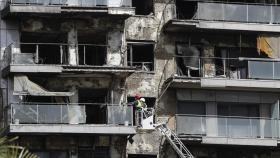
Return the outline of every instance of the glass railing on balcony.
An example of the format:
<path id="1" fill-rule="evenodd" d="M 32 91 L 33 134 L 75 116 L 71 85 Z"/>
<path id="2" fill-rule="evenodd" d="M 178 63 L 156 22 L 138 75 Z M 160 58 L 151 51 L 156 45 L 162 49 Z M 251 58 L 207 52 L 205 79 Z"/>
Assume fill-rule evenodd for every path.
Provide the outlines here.
<path id="1" fill-rule="evenodd" d="M 11 117 L 6 117 L 6 121 L 12 124 L 100 124 L 123 125 L 133 125 L 133 111 L 131 106 L 116 105 L 106 104 L 99 104 L 101 103 L 96 104 L 92 103 L 82 104 L 67 104 L 37 103 L 24 103 L 20 104 L 11 104 L 6 110 L 6 115 Z M 97 120 L 92 120 L 93 116 L 89 115 L 86 108 L 88 106 L 97 106 L 99 107 L 97 112 L 99 117 L 96 117 Z M 90 120 L 94 122 L 88 122 L 87 117 L 91 118 Z"/>
<path id="2" fill-rule="evenodd" d="M 176 133 L 182 136 L 186 135 L 191 136 L 217 137 L 230 138 L 244 138 L 261 139 L 263 138 L 274 139 L 278 138 L 277 128 L 278 120 L 269 118 L 260 118 L 238 117 L 234 117 L 212 116 L 186 115 L 182 114 L 178 114 L 176 117 Z"/>
<path id="3" fill-rule="evenodd" d="M 72 45 L 60 43 L 20 43 L 20 48 L 15 48 L 15 46 L 11 45 L 6 48 L 4 52 L 4 61 L 13 64 L 41 64 L 64 65 L 75 65 L 96 66 L 101 66 L 105 65 L 106 56 L 107 52 L 107 45 L 88 44 L 84 44 Z M 70 60 L 69 56 L 72 53 L 76 54 L 75 57 Z"/>
<path id="4" fill-rule="evenodd" d="M 9 3 L 13 5 L 39 5 L 50 6 L 55 5 L 68 6 L 87 7 L 108 6 L 109 7 L 131 7 L 132 5 L 132 1 L 130 0 L 70 0 L 72 1 L 64 0 L 10 0 Z"/>
<path id="5" fill-rule="evenodd" d="M 221 21 L 237 22 L 252 23 L 265 23 L 276 24 L 280 23 L 280 6 L 271 5 L 265 4 L 241 4 L 231 3 L 211 2 L 198 2 L 197 5 L 197 10 L 194 16 L 193 15 L 193 19 L 200 20 Z"/>
<path id="6" fill-rule="evenodd" d="M 216 78 L 240 79 L 253 79 L 276 80 L 280 80 L 280 59 L 262 58 L 246 58 L 242 57 L 236 58 L 232 58 L 210 57 L 186 56 L 176 56 L 177 70 L 176 76 L 189 77 L 193 77 Z"/>

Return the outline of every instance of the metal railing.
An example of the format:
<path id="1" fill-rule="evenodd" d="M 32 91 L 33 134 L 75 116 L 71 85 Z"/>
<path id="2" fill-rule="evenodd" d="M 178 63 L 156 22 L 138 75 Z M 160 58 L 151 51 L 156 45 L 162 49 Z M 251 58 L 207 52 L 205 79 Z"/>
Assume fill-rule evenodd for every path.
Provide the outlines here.
<path id="1" fill-rule="evenodd" d="M 20 43 L 20 53 L 15 53 L 16 48 L 11 45 L 10 47 L 6 48 L 5 53 L 7 61 L 10 61 L 11 64 L 50 64 L 67 65 L 71 65 L 69 59 L 69 53 L 70 51 L 74 52 L 78 52 L 75 58 L 74 65 L 85 65 L 100 66 L 105 64 L 105 56 L 107 52 L 107 45 L 85 44 L 72 45 L 68 44 L 60 43 Z M 100 56 L 96 57 L 96 62 L 88 58 L 88 54 L 92 58 L 93 58 L 92 54 L 98 55 L 103 54 L 103 63 L 100 63 Z"/>
<path id="2" fill-rule="evenodd" d="M 262 79 L 273 80 L 280 79 L 280 59 L 260 58 L 246 58 L 242 57 L 236 58 L 231 58 L 209 57 L 187 56 L 176 56 L 177 70 L 177 74 L 175 75 L 181 76 L 194 77 L 217 78 L 240 79 Z"/>
<path id="3" fill-rule="evenodd" d="M 5 112 L 6 116 L 10 116 L 10 118 L 6 117 L 6 121 L 12 124 L 93 124 L 87 122 L 86 118 L 91 116 L 87 116 L 86 106 L 100 106 L 100 111 L 97 111 L 104 116 L 104 123 L 108 124 L 119 125 L 133 125 L 133 112 L 132 107 L 128 106 L 117 105 L 96 103 L 75 104 L 75 103 L 70 104 L 42 103 L 21 103 L 23 104 L 17 103 L 19 104 L 12 104 L 6 108 Z"/>
<path id="4" fill-rule="evenodd" d="M 240 117 L 206 116 L 195 115 L 191 115 L 177 114 L 176 117 L 176 131 L 178 135 L 190 135 L 210 137 L 238 138 L 252 138 L 256 139 L 269 138 L 273 139 L 278 138 L 278 124 L 277 126 L 279 120 L 275 119 L 267 118 L 260 118 Z"/>
<path id="5" fill-rule="evenodd" d="M 58 5 L 62 6 L 66 6 L 89 7 L 106 6 L 111 7 L 131 7 L 132 5 L 132 1 L 130 0 L 74 0 L 70 1 L 64 0 L 10 0 L 9 3 L 15 5 L 38 5 L 49 6 Z"/>
<path id="6" fill-rule="evenodd" d="M 193 19 L 200 20 L 221 21 L 241 22 L 248 23 L 265 23 L 276 24 L 280 23 L 280 6 L 273 5 L 267 4 L 247 4 L 249 3 L 244 4 L 240 3 L 238 4 L 234 3 L 218 2 L 198 2 L 197 5 L 197 10 L 194 16 L 193 15 Z"/>

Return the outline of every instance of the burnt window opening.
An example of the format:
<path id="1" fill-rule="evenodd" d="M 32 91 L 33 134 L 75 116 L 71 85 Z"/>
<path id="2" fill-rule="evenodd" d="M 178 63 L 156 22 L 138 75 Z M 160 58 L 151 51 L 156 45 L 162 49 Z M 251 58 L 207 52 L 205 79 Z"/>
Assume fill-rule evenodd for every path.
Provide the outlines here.
<path id="1" fill-rule="evenodd" d="M 86 65 L 101 66 L 106 64 L 105 62 L 107 53 L 106 38 L 106 34 L 105 32 L 91 33 L 78 32 L 78 47 L 79 65 Z"/>
<path id="2" fill-rule="evenodd" d="M 89 124 L 106 124 L 107 121 L 106 116 L 106 106 L 101 106 L 106 102 L 107 90 L 105 89 L 80 89 L 78 90 L 79 98 L 79 103 L 85 103 L 86 107 L 86 123 Z"/>
<path id="3" fill-rule="evenodd" d="M 216 77 L 236 79 L 245 79 L 250 78 L 249 69 L 256 70 L 256 67 L 249 66 L 249 63 L 257 64 L 259 63 L 253 63 L 251 58 L 269 58 L 268 53 L 264 52 L 257 48 L 257 36 L 253 35 L 238 35 L 240 36 L 232 35 L 231 37 L 216 35 L 209 34 L 203 35 L 198 34 L 197 36 L 193 36 L 189 38 L 189 42 L 182 43 L 180 42 L 176 43 L 176 55 L 177 71 L 177 75 L 181 76 L 192 77 Z M 245 58 L 245 61 L 240 59 Z M 229 46 L 222 46 L 227 45 Z"/>
<path id="4" fill-rule="evenodd" d="M 153 13 L 153 0 L 132 0 L 132 7 L 135 7 L 135 14 L 138 15 L 148 15 Z"/>
<path id="5" fill-rule="evenodd" d="M 67 40 L 67 35 L 63 33 L 28 33 L 24 32 L 21 34 L 20 45 L 21 53 L 29 54 L 33 57 L 32 61 L 33 63 L 44 64 L 59 64 L 66 63 L 67 59 L 67 54 L 68 48 L 66 44 L 65 44 Z"/>
<path id="6" fill-rule="evenodd" d="M 154 44 L 128 44 L 127 53 L 127 60 L 128 66 L 132 66 L 137 68 L 137 70 L 146 71 L 154 71 Z"/>
<path id="7" fill-rule="evenodd" d="M 180 0 L 176 0 L 176 6 L 177 10 L 176 8 L 177 18 L 180 19 L 194 19 L 196 14 L 198 3 L 197 1 L 188 1 Z"/>
<path id="8" fill-rule="evenodd" d="M 176 59 L 178 69 L 177 70 L 177 74 L 181 75 L 182 76 L 195 77 L 199 77 L 201 72 L 200 71 L 201 67 L 200 56 L 201 53 L 200 53 L 202 49 L 200 45 L 191 45 L 182 43 L 178 44 L 180 43 L 176 44 L 176 55 L 178 56 Z"/>

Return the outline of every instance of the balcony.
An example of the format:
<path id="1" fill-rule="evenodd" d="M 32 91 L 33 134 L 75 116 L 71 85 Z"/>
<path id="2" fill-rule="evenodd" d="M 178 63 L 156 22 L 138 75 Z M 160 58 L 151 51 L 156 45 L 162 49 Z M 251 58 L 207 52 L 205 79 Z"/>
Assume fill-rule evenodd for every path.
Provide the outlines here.
<path id="1" fill-rule="evenodd" d="M 58 14 L 63 15 L 67 15 L 71 16 L 80 14 L 105 15 L 118 15 L 126 17 L 130 16 L 135 14 L 135 10 L 132 6 L 132 0 L 73 0 L 69 1 L 65 0 L 8 0 L 6 7 L 2 11 L 2 17 L 32 15 L 56 15 Z"/>
<path id="2" fill-rule="evenodd" d="M 63 104 L 41 103 L 40 104 L 34 103 L 23 103 L 21 104 L 11 104 L 6 110 L 6 127 L 8 127 L 10 133 L 32 133 L 36 134 L 43 133 L 47 134 L 52 133 L 57 134 L 61 133 L 76 134 L 74 133 L 89 134 L 135 134 L 135 130 L 133 126 L 133 114 L 132 107 L 123 106 L 115 105 L 86 103 L 88 104 Z M 99 106 L 98 116 L 90 116 L 90 114 L 86 108 L 90 106 Z"/>
<path id="3" fill-rule="evenodd" d="M 177 6 L 177 19 L 172 20 L 169 22 L 167 30 L 182 29 L 186 28 L 199 29 L 229 30 L 250 31 L 276 32 L 279 32 L 280 28 L 279 24 L 280 22 L 280 6 L 268 4 L 258 4 L 238 3 L 216 2 L 205 2 L 181 1 L 179 0 Z M 188 10 L 185 8 L 188 7 Z"/>
<path id="4" fill-rule="evenodd" d="M 119 65 L 121 66 L 113 66 L 106 63 L 108 45 L 83 44 L 73 45 L 58 43 L 21 43 L 19 48 L 17 48 L 12 44 L 5 49 L 4 56 L 3 64 L 4 70 L 4 76 L 10 73 L 74 73 L 86 73 L 90 72 L 103 73 L 111 73 L 118 74 L 120 73 L 125 76 L 130 74 L 134 72 L 135 68 L 131 66 L 123 66 L 124 64 Z"/>
<path id="5" fill-rule="evenodd" d="M 238 117 L 209 116 L 190 115 L 178 114 L 176 117 L 176 133 L 183 139 L 194 137 L 200 137 L 203 144 L 220 144 L 243 145 L 266 146 L 277 146 L 278 132 L 278 120 L 269 118 L 260 118 Z"/>
<path id="6" fill-rule="evenodd" d="M 178 87 L 206 88 L 218 88 L 239 89 L 237 90 L 243 89 L 247 90 L 249 89 L 254 90 L 271 91 L 275 91 L 279 90 L 280 86 L 279 80 L 280 78 L 280 59 L 262 58 L 247 58 L 243 57 L 233 58 L 211 57 L 184 56 L 183 56 L 175 56 L 177 68 L 176 66 L 177 71 L 171 79 L 173 83 L 171 86 Z"/>

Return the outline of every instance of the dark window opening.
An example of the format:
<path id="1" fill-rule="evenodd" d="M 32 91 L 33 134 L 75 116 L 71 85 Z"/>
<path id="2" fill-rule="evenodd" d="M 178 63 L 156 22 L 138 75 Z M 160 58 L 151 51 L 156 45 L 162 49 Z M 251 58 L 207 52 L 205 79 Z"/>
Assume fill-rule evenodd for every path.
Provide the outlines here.
<path id="1" fill-rule="evenodd" d="M 151 155 L 137 154 L 130 154 L 129 153 L 128 158 L 157 158 L 157 155 Z"/>
<path id="2" fill-rule="evenodd" d="M 235 78 L 244 79 L 248 78 L 248 61 L 246 60 L 238 60 L 239 57 L 250 58 L 267 58 L 262 53 L 260 54 L 258 53 L 256 48 L 252 48 L 248 47 L 249 48 L 241 47 L 242 48 L 235 47 L 229 48 L 231 47 L 224 48 L 226 47 L 215 47 L 215 58 L 216 56 L 215 62 L 216 76 L 225 77 L 227 76 L 231 78 Z"/>
<path id="3" fill-rule="evenodd" d="M 153 13 L 153 0 L 132 0 L 132 7 L 135 7 L 135 14 L 138 15 L 148 15 L 152 13 Z"/>
<path id="4" fill-rule="evenodd" d="M 253 34 L 254 35 L 236 35 L 238 34 L 219 35 L 210 33 L 206 35 L 198 34 L 194 36 L 189 37 L 189 41 L 184 43 L 180 42 L 176 43 L 176 55 L 177 73 L 179 76 L 194 77 L 214 77 L 236 79 L 242 79 L 255 78 L 260 76 L 260 78 L 264 76 L 262 71 L 257 71 L 256 65 L 265 66 L 265 62 L 252 62 L 255 60 L 251 58 L 269 58 L 267 53 L 263 52 L 257 48 L 257 36 Z M 253 71 L 249 70 L 255 70 L 253 75 Z M 251 66 L 248 64 L 251 63 Z M 255 73 L 259 72 L 259 74 Z"/>
<path id="5" fill-rule="evenodd" d="M 205 102 L 196 102 L 182 101 L 178 101 L 177 108 L 177 113 L 179 114 L 183 114 L 200 115 L 206 115 L 206 106 Z"/>
<path id="6" fill-rule="evenodd" d="M 25 32 L 21 34 L 21 42 L 20 46 L 21 50 L 21 53 L 24 53 L 33 54 L 33 61 L 34 63 L 43 64 L 59 64 L 66 63 L 68 47 L 65 43 L 66 43 L 67 39 L 67 35 L 62 33 L 25 33 Z"/>
<path id="7" fill-rule="evenodd" d="M 153 71 L 154 69 L 154 45 L 152 44 L 129 44 L 128 47 L 127 52 L 127 56 L 128 66 L 132 66 L 137 68 L 138 70 L 147 71 Z"/>
<path id="8" fill-rule="evenodd" d="M 178 19 L 193 19 L 195 17 L 197 9 L 197 1 L 190 1 L 176 0 L 176 4 L 177 10 L 176 9 Z"/>
<path id="9" fill-rule="evenodd" d="M 201 46 L 197 45 L 192 46 L 192 45 L 181 43 L 183 44 L 177 44 L 176 47 L 176 55 L 178 55 L 178 57 L 176 59 L 177 64 L 178 68 L 177 70 L 177 74 L 190 77 L 199 77 L 200 75 L 201 61 L 200 58 L 199 60 L 202 49 Z"/>
<path id="10" fill-rule="evenodd" d="M 45 96 L 25 96 L 23 101 L 27 103 L 46 103 L 48 104 L 53 103 L 57 103 L 63 101 L 63 103 L 68 103 L 69 101 L 68 97 L 61 97 Z"/>
<path id="11" fill-rule="evenodd" d="M 33 153 L 39 157 L 42 158 L 68 158 L 69 156 L 68 151 L 60 151 L 56 150 L 58 151 L 52 150 L 54 151 L 35 151 L 31 152 Z"/>
<path id="12" fill-rule="evenodd" d="M 94 149 L 82 148 L 81 147 L 78 151 L 78 157 L 85 158 L 110 158 L 110 151 L 109 147 L 95 147 Z"/>
<path id="13" fill-rule="evenodd" d="M 79 65 L 89 65 L 100 66 L 105 65 L 106 56 L 107 52 L 106 39 L 106 34 L 105 32 L 91 33 L 86 33 L 80 32 L 82 33 L 78 33 L 78 39 L 79 45 L 78 49 L 79 59 Z"/>
<path id="14" fill-rule="evenodd" d="M 258 117 L 260 116 L 259 105 L 260 104 L 240 103 L 218 103 L 218 115 L 221 116 L 231 116 L 248 117 Z"/>
<path id="15" fill-rule="evenodd" d="M 106 118 L 106 106 L 101 106 L 106 102 L 107 90 L 105 89 L 79 89 L 78 93 L 79 95 L 79 103 L 85 103 L 86 105 L 86 123 L 89 124 L 106 124 L 107 119 Z"/>

